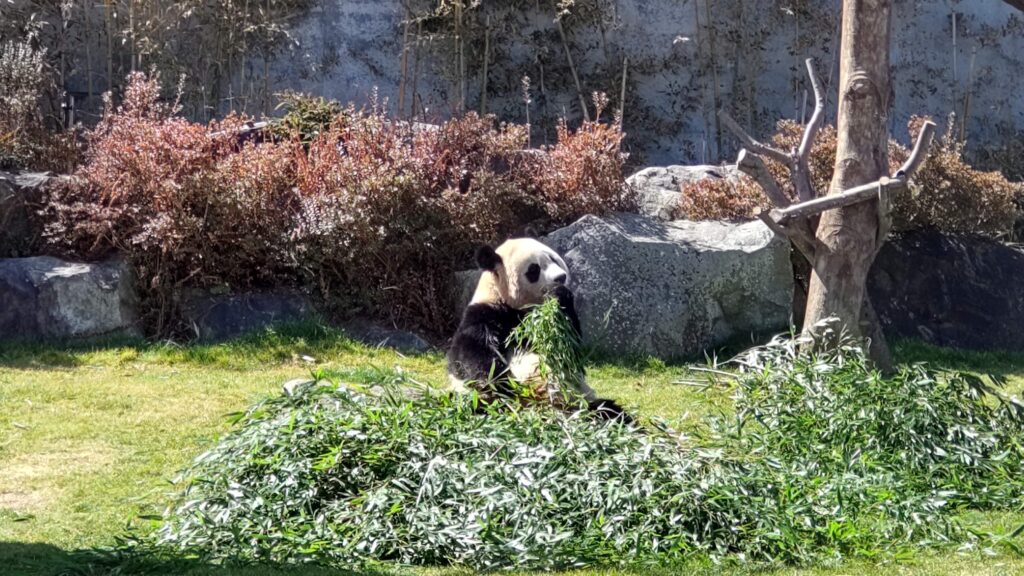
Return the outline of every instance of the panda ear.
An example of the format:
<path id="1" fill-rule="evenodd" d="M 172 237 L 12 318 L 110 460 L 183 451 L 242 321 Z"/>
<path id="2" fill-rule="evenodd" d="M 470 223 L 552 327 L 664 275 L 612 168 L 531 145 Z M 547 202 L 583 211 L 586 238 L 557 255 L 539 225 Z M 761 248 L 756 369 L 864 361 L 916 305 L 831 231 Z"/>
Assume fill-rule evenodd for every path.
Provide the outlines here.
<path id="1" fill-rule="evenodd" d="M 488 271 L 494 271 L 502 262 L 501 257 L 489 246 L 486 245 L 479 248 L 476 253 L 476 257 L 477 263 L 480 269 Z"/>

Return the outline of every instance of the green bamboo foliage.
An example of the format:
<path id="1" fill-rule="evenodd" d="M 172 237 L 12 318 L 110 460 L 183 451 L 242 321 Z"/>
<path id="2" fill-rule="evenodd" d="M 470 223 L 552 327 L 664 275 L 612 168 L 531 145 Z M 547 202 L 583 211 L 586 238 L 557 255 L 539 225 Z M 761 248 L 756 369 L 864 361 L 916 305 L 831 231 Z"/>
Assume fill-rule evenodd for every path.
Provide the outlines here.
<path id="1" fill-rule="evenodd" d="M 313 562 L 342 567 L 365 567 L 383 561 L 420 565 L 458 564 L 480 569 L 514 568 L 555 569 L 591 565 L 662 564 L 695 559 L 798 563 L 856 557 L 887 558 L 923 547 L 1016 545 L 1011 538 L 977 534 L 955 517 L 964 509 L 1015 509 L 1024 504 L 1024 406 L 999 392 L 996 381 L 909 365 L 891 379 L 871 371 L 861 350 L 849 345 L 821 355 L 801 352 L 801 341 L 780 338 L 739 358 L 718 384 L 732 388 L 735 406 L 697 428 L 678 432 L 657 423 L 645 431 L 552 410 L 511 405 L 478 406 L 471 397 L 410 393 L 413 377 L 407 373 L 367 368 L 314 376 L 316 380 L 234 416 L 235 428 L 181 474 L 179 495 L 158 530 L 127 552 L 239 561 Z M 543 307 L 535 318 L 539 326 L 555 317 Z"/>

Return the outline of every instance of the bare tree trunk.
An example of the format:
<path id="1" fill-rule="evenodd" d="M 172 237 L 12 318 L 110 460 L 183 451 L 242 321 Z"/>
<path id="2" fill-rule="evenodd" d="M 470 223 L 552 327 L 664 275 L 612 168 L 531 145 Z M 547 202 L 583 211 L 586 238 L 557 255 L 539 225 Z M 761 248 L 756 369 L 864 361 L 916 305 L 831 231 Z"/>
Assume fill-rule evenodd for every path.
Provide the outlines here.
<path id="1" fill-rule="evenodd" d="M 887 173 L 887 120 L 890 102 L 890 72 L 889 61 L 891 0 L 844 0 L 843 5 L 839 84 L 838 125 L 838 142 L 835 171 L 829 194 L 834 195 L 855 187 L 876 181 Z M 837 317 L 847 331 L 856 336 L 880 335 L 873 327 L 866 331 L 861 327 L 862 311 L 866 296 L 866 278 L 883 239 L 879 233 L 878 200 L 869 200 L 822 213 L 816 236 L 820 246 L 816 251 L 806 313 L 805 331 L 813 331 L 815 324 L 828 317 Z M 875 358 L 881 365 L 889 354 L 880 350 Z M 873 342 L 873 349 L 883 343 Z"/>
<path id="2" fill-rule="evenodd" d="M 866 292 L 867 274 L 892 225 L 890 194 L 907 192 L 910 182 L 925 160 L 934 135 L 934 123 L 926 120 L 908 159 L 892 176 L 887 175 L 887 118 L 891 98 L 889 70 L 890 0 L 843 0 L 838 117 L 838 140 L 835 170 L 828 195 L 823 196 L 815 189 L 810 178 L 809 155 L 825 116 L 826 95 L 810 58 L 806 63 L 815 98 L 815 110 L 806 126 L 799 147 L 789 152 L 759 142 L 745 132 L 725 110 L 719 111 L 719 118 L 744 146 L 737 159 L 738 168 L 758 183 L 775 208 L 761 213 L 758 217 L 775 233 L 788 237 L 799 252 L 813 265 L 803 330 L 823 346 L 834 344 L 819 327 L 826 318 L 837 318 L 846 334 L 870 340 L 869 355 L 883 372 L 892 369 L 892 359 L 876 315 Z M 764 162 L 767 158 L 787 166 L 799 201 L 795 203 L 785 196 Z"/>

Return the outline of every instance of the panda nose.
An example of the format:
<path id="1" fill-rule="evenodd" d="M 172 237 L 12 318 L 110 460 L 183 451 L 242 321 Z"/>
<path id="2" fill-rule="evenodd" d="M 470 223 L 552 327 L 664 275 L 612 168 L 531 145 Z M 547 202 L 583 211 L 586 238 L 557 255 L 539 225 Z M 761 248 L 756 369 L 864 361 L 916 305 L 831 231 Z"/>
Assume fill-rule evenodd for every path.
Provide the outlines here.
<path id="1" fill-rule="evenodd" d="M 558 275 L 552 280 L 557 284 L 564 285 L 567 279 L 567 275 L 566 273 L 562 273 Z"/>

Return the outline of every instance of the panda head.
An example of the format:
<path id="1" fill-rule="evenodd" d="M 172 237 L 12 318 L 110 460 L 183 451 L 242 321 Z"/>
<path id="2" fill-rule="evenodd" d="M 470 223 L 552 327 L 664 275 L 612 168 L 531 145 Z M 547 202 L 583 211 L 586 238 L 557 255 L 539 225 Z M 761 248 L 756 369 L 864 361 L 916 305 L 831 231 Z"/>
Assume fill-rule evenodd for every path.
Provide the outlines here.
<path id="1" fill-rule="evenodd" d="M 481 247 L 477 252 L 477 264 L 483 272 L 471 303 L 501 303 L 516 309 L 542 303 L 546 296 L 558 286 L 568 285 L 570 278 L 568 268 L 563 259 L 551 248 L 536 240 L 528 238 L 509 239 L 495 249 L 488 246 Z"/>

